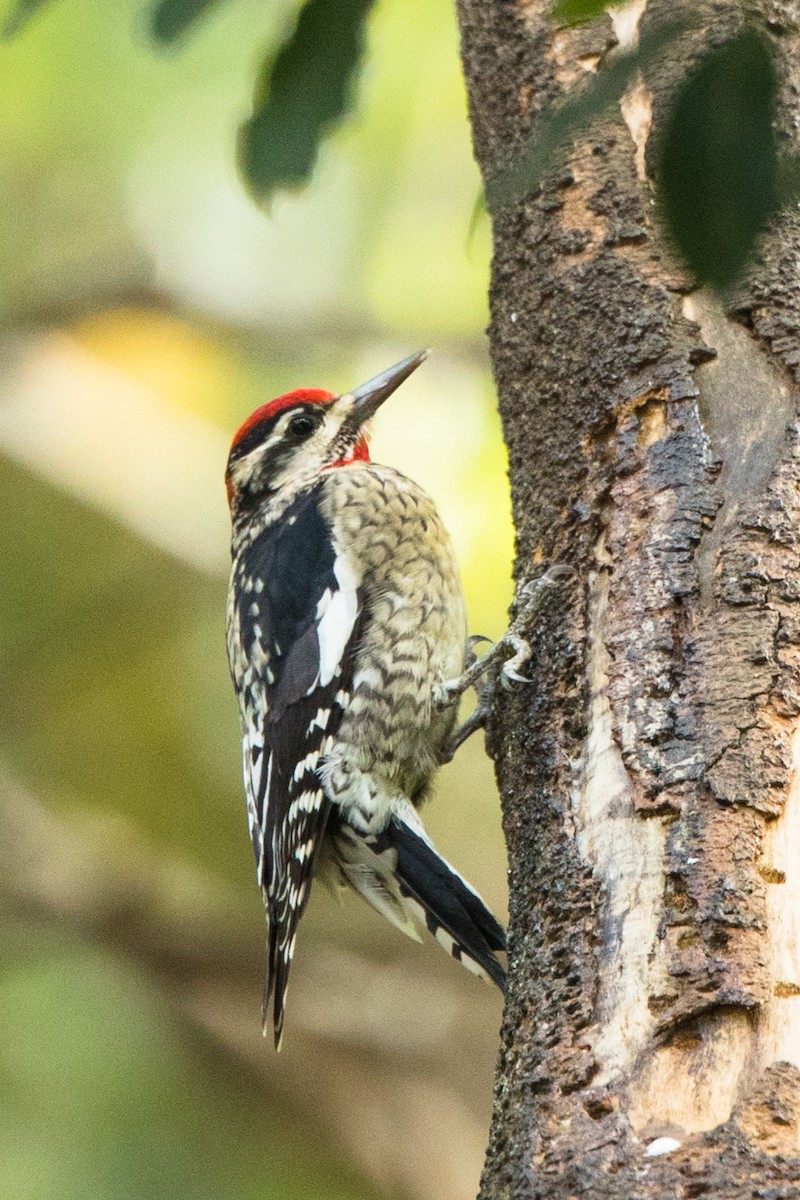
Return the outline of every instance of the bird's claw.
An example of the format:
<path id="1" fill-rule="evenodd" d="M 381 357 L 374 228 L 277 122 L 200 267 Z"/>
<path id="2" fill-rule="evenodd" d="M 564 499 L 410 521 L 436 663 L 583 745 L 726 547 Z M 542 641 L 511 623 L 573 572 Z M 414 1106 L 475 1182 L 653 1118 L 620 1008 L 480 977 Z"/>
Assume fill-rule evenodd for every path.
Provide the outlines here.
<path id="1" fill-rule="evenodd" d="M 443 710 L 451 706 L 470 686 L 474 687 L 480 697 L 484 686 L 483 681 L 483 669 L 478 665 L 480 661 L 475 651 L 475 646 L 482 642 L 488 642 L 492 640 L 482 635 L 472 635 L 467 638 L 464 660 L 464 670 L 458 678 L 443 681 L 440 685 L 434 703 L 435 707 L 439 710 Z"/>
<path id="2" fill-rule="evenodd" d="M 520 636 L 513 634 L 508 634 L 506 640 L 514 652 L 513 656 L 504 662 L 501 668 L 500 675 L 501 685 L 507 689 L 512 682 L 518 683 L 531 684 L 533 680 L 521 674 L 519 670 L 529 659 L 531 655 L 531 648 L 528 642 Z"/>
<path id="3" fill-rule="evenodd" d="M 522 602 L 521 608 L 511 626 L 499 644 L 510 646 L 514 653 L 502 666 L 499 674 L 501 685 L 507 689 L 511 683 L 532 684 L 533 680 L 521 674 L 520 669 L 529 659 L 531 655 L 530 645 L 521 635 L 519 631 L 524 628 L 539 608 L 543 592 L 548 588 L 556 585 L 574 574 L 574 569 L 566 564 L 554 564 L 536 578 L 529 580 L 518 589 L 517 601 Z"/>
<path id="4" fill-rule="evenodd" d="M 518 595 L 530 602 L 536 600 L 542 590 L 562 582 L 574 575 L 574 568 L 567 564 L 556 564 L 550 567 L 539 576 L 526 582 L 519 588 Z"/>
<path id="5" fill-rule="evenodd" d="M 507 664 L 504 664 L 500 676 L 501 686 L 508 690 L 511 683 L 531 684 L 536 681 L 528 677 L 521 675 Z"/>
<path id="6" fill-rule="evenodd" d="M 476 659 L 474 649 L 476 645 L 482 642 L 489 642 L 492 640 L 484 635 L 470 635 L 467 640 L 467 657 L 471 656 L 473 661 Z"/>
<path id="7" fill-rule="evenodd" d="M 508 631 L 479 659 L 475 652 L 476 644 L 491 640 L 480 635 L 468 637 L 465 658 L 465 668 L 460 678 L 444 681 L 440 686 L 435 702 L 436 709 L 442 710 L 452 705 L 470 686 L 478 693 L 479 704 L 475 716 L 479 713 L 484 719 L 490 708 L 492 692 L 498 679 L 502 687 L 508 689 L 513 683 L 530 684 L 535 681 L 522 674 L 521 669 L 531 656 L 530 644 L 522 637 L 521 631 L 525 629 L 541 604 L 543 591 L 574 575 L 573 568 L 565 564 L 557 564 L 550 567 L 538 577 L 525 583 L 518 589 L 516 600 L 519 610 Z M 503 651 L 512 650 L 511 656 L 504 662 L 499 662 Z M 456 746 L 463 739 L 456 735 Z M 472 717 L 465 727 L 472 723 Z"/>

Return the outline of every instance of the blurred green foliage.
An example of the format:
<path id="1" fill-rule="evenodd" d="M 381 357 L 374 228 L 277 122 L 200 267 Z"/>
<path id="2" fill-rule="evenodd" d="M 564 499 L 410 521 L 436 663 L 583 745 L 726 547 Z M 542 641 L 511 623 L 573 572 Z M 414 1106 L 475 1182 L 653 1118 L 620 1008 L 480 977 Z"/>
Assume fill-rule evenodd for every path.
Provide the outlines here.
<path id="1" fill-rule="evenodd" d="M 252 116 L 240 130 L 239 151 L 243 177 L 258 198 L 269 198 L 276 189 L 300 185 L 307 182 L 316 161 L 322 136 L 351 108 L 355 81 L 364 54 L 367 18 L 375 0 L 309 0 L 300 11 L 294 32 L 262 70 L 262 78 L 257 85 Z"/>
<path id="2" fill-rule="evenodd" d="M 301 1195 L 346 1200 L 372 1195 L 344 1166 L 314 1152 L 313 1131 L 289 1127 L 279 1112 L 260 1111 L 252 1102 L 259 1081 L 219 1060 L 201 1036 L 187 1037 L 155 988 L 123 958 L 52 934 L 26 930 L 23 955 L 6 941 L 4 960 L 12 962 L 0 978 L 0 1074 L 4 1087 L 4 1118 L 0 1127 L 0 1173 L 4 1194 L 23 1200 L 83 1200 L 92 1195 L 109 1200 L 137 1200 L 164 1195 L 200 1200 L 210 1197 L 261 1200 L 267 1187 L 271 1200 L 292 1200 Z"/>
<path id="3" fill-rule="evenodd" d="M 0 977 L 0 1188 L 12 1196 L 42 1200 L 291 1197 L 466 1197 L 475 1195 L 487 1123 L 500 999 L 430 944 L 411 944 L 352 897 L 341 904 L 316 888 L 303 924 L 289 1000 L 286 1049 L 277 1059 L 260 1034 L 264 923 L 246 830 L 235 703 L 227 674 L 223 634 L 228 546 L 223 473 L 230 433 L 255 405 L 294 386 L 350 387 L 424 344 L 435 353 L 380 416 L 374 454 L 401 467 L 433 492 L 458 545 L 475 631 L 499 633 L 509 599 L 511 543 L 504 456 L 484 347 L 489 233 L 483 222 L 467 251 L 467 227 L 478 178 L 471 156 L 453 13 L 447 5 L 379 3 L 371 16 L 355 115 L 330 133 L 306 191 L 276 198 L 267 217 L 251 203 L 236 172 L 232 147 L 249 106 L 256 63 L 276 52 L 297 14 L 296 4 L 245 0 L 215 5 L 58 0 L 1 47 L 0 306 L 3 352 L 0 380 L 0 546 L 6 566 L 0 588 L 0 820 L 3 973 Z M 443 849 L 502 913 L 506 866 L 491 770 L 478 737 L 443 773 L 426 822 Z M 153 16 L 177 53 L 153 52 Z"/>
<path id="4" fill-rule="evenodd" d="M 180 38 L 189 30 L 210 10 L 220 4 L 222 0 L 158 0 L 152 11 L 151 24 L 152 34 L 157 41 L 168 43 Z"/>
<path id="5" fill-rule="evenodd" d="M 708 46 L 698 66 L 677 90 L 655 182 L 668 234 L 696 281 L 723 291 L 736 281 L 778 204 L 793 205 L 798 193 L 798 162 L 780 162 L 774 134 L 776 79 L 772 48 L 766 39 L 745 24 L 723 47 Z M 243 178 L 255 199 L 269 201 L 278 190 L 306 185 L 316 164 L 322 141 L 353 108 L 373 0 L 304 0 L 291 33 L 276 49 L 271 45 L 261 67 L 251 114 L 238 131 L 238 155 Z M 656 69 L 669 45 L 700 20 L 688 7 L 669 20 L 647 27 L 628 51 L 603 63 L 578 91 L 538 119 L 530 135 L 486 186 L 488 208 L 494 212 L 538 189 L 558 155 L 580 130 L 611 111 L 638 73 Z M 220 0 L 158 0 L 151 15 L 150 32 L 156 42 L 174 43 Z M 569 27 L 608 17 L 619 6 L 598 0 L 555 0 L 549 15 L 556 25 Z M 17 34 L 49 0 L 17 0 L 5 20 L 5 35 Z"/>
<path id="6" fill-rule="evenodd" d="M 11 37 L 21 31 L 24 27 L 49 0 L 16 0 L 6 17 L 2 28 L 4 37 Z"/>

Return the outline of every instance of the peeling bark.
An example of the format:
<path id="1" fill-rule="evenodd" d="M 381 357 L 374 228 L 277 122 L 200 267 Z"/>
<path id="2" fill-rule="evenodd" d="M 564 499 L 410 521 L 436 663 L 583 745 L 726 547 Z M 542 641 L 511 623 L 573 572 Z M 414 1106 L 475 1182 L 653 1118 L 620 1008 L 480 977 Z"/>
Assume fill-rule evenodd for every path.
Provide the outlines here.
<path id="1" fill-rule="evenodd" d="M 535 684 L 500 698 L 490 727 L 511 865 L 510 979 L 483 1198 L 800 1197 L 800 288 L 800 218 L 786 214 L 766 239 L 758 266 L 728 311 L 704 293 L 692 292 L 659 232 L 652 196 L 654 155 L 668 98 L 699 51 L 735 30 L 746 7 L 730 0 L 697 3 L 705 24 L 676 43 L 660 66 L 626 95 L 617 116 L 582 135 L 540 191 L 495 218 L 490 343 L 507 443 L 521 580 L 541 562 L 570 562 L 578 580 L 555 593 L 531 630 Z M 555 31 L 544 0 L 458 0 L 476 156 L 487 179 L 507 160 L 540 114 L 635 33 L 642 2 L 579 31 Z M 800 125 L 800 2 L 747 4 L 777 45 L 783 70 L 782 136 L 787 143 Z M 676 12 L 676 2 L 649 0 L 643 22 Z"/>

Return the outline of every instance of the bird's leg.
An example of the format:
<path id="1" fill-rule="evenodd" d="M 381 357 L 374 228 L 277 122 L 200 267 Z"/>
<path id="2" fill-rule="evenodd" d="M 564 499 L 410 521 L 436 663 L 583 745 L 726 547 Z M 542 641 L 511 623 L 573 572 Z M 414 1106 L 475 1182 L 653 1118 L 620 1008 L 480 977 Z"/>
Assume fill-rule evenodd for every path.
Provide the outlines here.
<path id="1" fill-rule="evenodd" d="M 474 687 L 478 697 L 478 704 L 466 720 L 460 724 L 448 742 L 438 753 L 441 764 L 451 761 L 458 749 L 469 736 L 485 725 L 489 713 L 494 685 L 494 681 L 488 678 L 483 666 L 483 659 L 478 659 L 474 648 L 477 643 L 490 640 L 480 635 L 474 635 L 468 638 L 465 659 L 465 671 L 459 679 L 444 684 L 441 696 L 437 701 L 437 707 L 444 709 L 457 702 L 460 695 L 470 686 Z M 459 690 L 451 693 L 450 688 L 455 684 L 459 685 Z M 467 675 L 471 678 L 462 688 L 460 685 Z"/>
<path id="2" fill-rule="evenodd" d="M 475 655 L 474 644 L 488 639 L 478 636 L 468 639 L 467 666 L 461 676 L 442 684 L 436 707 L 443 709 L 448 707 L 470 687 L 474 687 L 479 679 L 488 673 L 490 668 L 495 667 L 499 659 L 510 650 L 514 653 L 504 661 L 498 672 L 502 682 L 506 685 L 512 682 L 528 683 L 533 682 L 519 673 L 531 654 L 530 646 L 522 634 L 540 607 L 547 589 L 571 575 L 573 569 L 564 565 L 557 565 L 550 568 L 536 579 L 528 582 L 519 589 L 518 600 L 523 604 L 507 630 L 480 659 Z"/>
<path id="3" fill-rule="evenodd" d="M 469 687 L 475 688 L 479 701 L 477 707 L 457 729 L 449 742 L 440 753 L 440 759 L 443 763 L 451 760 L 456 751 L 471 734 L 484 726 L 487 720 L 497 682 L 507 688 L 512 682 L 529 683 L 534 682 L 519 673 L 531 655 L 530 645 L 522 634 L 540 607 L 547 590 L 573 573 L 571 567 L 557 564 L 520 588 L 517 599 L 522 605 L 505 634 L 479 659 L 475 653 L 474 644 L 488 639 L 476 635 L 468 639 L 465 670 L 458 678 L 444 682 L 436 702 L 438 708 L 445 709 L 456 702 Z"/>

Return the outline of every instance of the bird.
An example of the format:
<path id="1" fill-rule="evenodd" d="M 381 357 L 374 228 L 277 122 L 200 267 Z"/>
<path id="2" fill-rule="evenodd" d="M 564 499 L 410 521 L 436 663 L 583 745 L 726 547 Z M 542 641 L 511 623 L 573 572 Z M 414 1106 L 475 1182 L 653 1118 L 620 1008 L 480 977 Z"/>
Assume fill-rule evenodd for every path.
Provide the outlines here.
<path id="1" fill-rule="evenodd" d="M 322 389 L 298 389 L 258 407 L 239 428 L 230 447 L 225 479 L 232 522 L 232 562 L 226 620 L 229 664 L 241 719 L 244 787 L 257 876 L 266 910 L 267 960 L 263 1021 L 266 1034 L 271 997 L 275 1047 L 281 1048 L 288 981 L 300 922 L 314 877 L 354 890 L 396 927 L 419 941 L 419 922 L 464 966 L 503 989 L 506 975 L 497 954 L 506 951 L 506 932 L 476 891 L 436 850 L 418 814 L 437 769 L 482 718 L 456 731 L 457 697 L 476 677 L 463 593 L 453 547 L 434 503 L 420 487 L 394 468 L 372 462 L 369 445 L 370 424 L 378 409 L 428 356 L 422 350 L 341 396 Z"/>

